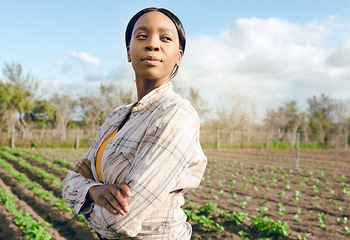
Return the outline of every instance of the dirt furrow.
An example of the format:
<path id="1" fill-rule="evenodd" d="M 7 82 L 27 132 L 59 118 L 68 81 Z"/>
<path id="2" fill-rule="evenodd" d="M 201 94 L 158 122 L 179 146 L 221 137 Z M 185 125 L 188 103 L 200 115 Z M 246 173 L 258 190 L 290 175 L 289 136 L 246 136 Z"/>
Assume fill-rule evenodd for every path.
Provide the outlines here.
<path id="1" fill-rule="evenodd" d="M 34 220 L 39 221 L 43 221 L 44 223 L 44 219 L 40 216 L 25 202 L 20 199 L 18 199 L 16 204 L 18 208 L 29 214 Z M 47 232 L 48 232 L 52 235 L 54 239 L 59 240 L 66 240 L 66 238 L 61 237 L 56 229 L 55 229 L 51 227 L 47 227 Z M 0 179 L 0 188 L 1 188 L 9 192 L 10 195 L 13 195 L 11 188 L 9 187 Z M 1 172 L 2 170 L 2 169 L 0 170 Z"/>
<path id="2" fill-rule="evenodd" d="M 77 221 L 74 217 L 52 205 L 52 203 L 48 202 L 43 199 L 39 197 L 35 196 L 33 192 L 29 190 L 4 170 L 0 167 L 0 177 L 8 187 L 10 187 L 11 191 L 18 196 L 18 198 L 25 202 L 39 215 L 46 221 L 52 224 L 54 229 L 55 227 L 61 236 L 67 239 L 86 240 L 98 239 L 93 231 L 84 223 Z"/>
<path id="3" fill-rule="evenodd" d="M 24 234 L 21 229 L 14 224 L 14 219 L 13 215 L 6 210 L 5 206 L 3 206 L 0 202 L 0 239 L 13 239 L 24 240 Z"/>
<path id="4" fill-rule="evenodd" d="M 19 172 L 26 174 L 26 175 L 31 181 L 39 183 L 42 186 L 47 190 L 52 191 L 55 197 L 61 198 L 62 196 L 62 190 L 53 185 L 49 180 L 41 178 L 34 172 L 28 169 L 23 167 L 17 162 L 8 158 L 4 157 L 5 160 L 13 165 L 14 169 L 15 169 Z"/>

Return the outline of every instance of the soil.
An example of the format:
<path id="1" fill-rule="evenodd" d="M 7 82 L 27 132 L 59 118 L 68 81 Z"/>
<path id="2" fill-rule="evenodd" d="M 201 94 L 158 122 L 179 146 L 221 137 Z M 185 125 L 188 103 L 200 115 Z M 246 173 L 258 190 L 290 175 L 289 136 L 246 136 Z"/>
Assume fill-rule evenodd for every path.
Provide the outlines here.
<path id="1" fill-rule="evenodd" d="M 224 227 L 224 232 L 214 232 L 202 227 L 198 223 L 191 222 L 193 229 L 192 239 L 245 239 L 239 236 L 239 232 L 245 232 L 246 239 L 257 239 L 261 238 L 276 239 L 298 239 L 298 236 L 313 240 L 335 239 L 340 240 L 350 239 L 350 237 L 345 230 L 345 226 L 350 228 L 350 197 L 343 193 L 345 184 L 350 190 L 350 151 L 336 150 L 304 150 L 300 151 L 299 171 L 296 170 L 296 151 L 282 150 L 216 150 L 206 149 L 205 153 L 208 158 L 208 165 L 200 188 L 186 193 L 185 197 L 196 206 L 200 206 L 206 203 L 216 203 L 219 209 L 224 210 L 247 213 L 249 217 L 257 216 L 262 213 L 275 221 L 280 220 L 287 223 L 290 229 L 288 238 L 275 235 L 269 236 L 265 233 L 256 229 L 247 221 L 239 225 L 234 225 L 231 220 L 220 216 L 216 213 L 211 213 L 213 221 Z M 56 231 L 54 239 L 98 239 L 95 233 L 85 224 L 78 221 L 75 217 L 60 210 L 47 201 L 37 197 L 11 176 L 6 171 L 0 170 L 0 176 L 7 188 L 23 202 L 20 207 L 27 211 L 32 211 L 38 216 L 53 225 L 51 231 Z M 0 239 L 24 239 L 23 231 L 13 224 L 13 218 L 0 203 Z M 61 157 L 74 163 L 80 160 L 85 151 L 59 150 L 43 150 L 39 151 L 45 155 L 45 159 L 51 161 L 55 158 Z M 25 173 L 31 180 L 39 183 L 47 190 L 52 191 L 55 197 L 61 197 L 61 190 L 10 160 L 9 161 L 17 171 Z M 62 179 L 66 176 L 61 172 L 44 164 L 25 158 L 28 162 L 45 170 Z M 319 213 L 324 213 L 326 222 L 323 228 L 319 225 Z M 279 213 L 278 204 L 283 204 L 285 211 L 283 217 Z M 295 202 L 295 194 L 298 190 L 302 196 L 300 202 Z M 295 215 L 302 210 L 300 216 L 302 220 L 297 223 L 294 219 Z M 346 224 L 336 222 L 345 217 L 349 219 Z M 251 201 L 242 208 L 248 196 Z M 189 209 L 189 204 L 184 207 Z"/>
<path id="2" fill-rule="evenodd" d="M 300 151 L 299 173 L 296 169 L 296 151 L 264 150 L 214 150 L 206 149 L 205 153 L 209 160 L 205 175 L 206 180 L 201 182 L 201 187 L 195 191 L 186 192 L 186 198 L 198 206 L 208 203 L 216 203 L 219 209 L 247 213 L 249 217 L 256 216 L 262 213 L 263 206 L 267 208 L 263 215 L 276 221 L 280 220 L 287 223 L 289 227 L 289 237 L 269 236 L 253 227 L 247 222 L 235 227 L 230 220 L 213 214 L 212 220 L 224 226 L 225 230 L 221 233 L 209 231 L 192 222 L 194 233 L 191 239 L 242 239 L 237 233 L 244 230 L 248 239 L 257 239 L 265 237 L 272 239 L 297 239 L 304 236 L 308 239 L 334 239 L 341 240 L 350 239 L 350 235 L 345 230 L 345 226 L 350 227 L 350 224 L 337 224 L 337 218 L 350 218 L 350 196 L 346 196 L 343 192 L 343 184 L 350 186 L 350 151 L 335 151 L 304 150 Z M 326 221 L 324 229 L 320 227 L 318 213 L 323 213 Z M 286 212 L 284 216 L 278 214 L 278 203 L 283 203 Z M 299 209 L 303 209 L 301 215 L 302 221 L 298 222 L 294 221 L 294 217 Z M 301 201 L 296 203 L 294 195 L 297 190 L 301 192 Z M 249 195 L 252 201 L 242 208 L 243 203 Z M 237 181 L 234 187 L 230 186 L 231 180 Z M 236 194 L 236 198 L 232 200 L 231 193 Z M 300 188 L 302 182 L 306 185 Z M 330 188 L 334 191 L 332 195 Z"/>
<path id="3" fill-rule="evenodd" d="M 54 239 L 69 239 L 94 240 L 98 239 L 95 233 L 84 223 L 80 222 L 73 216 L 57 208 L 51 203 L 46 201 L 42 198 L 35 196 L 33 192 L 29 190 L 22 184 L 11 176 L 11 175 L 0 167 L 0 177 L 10 190 L 11 194 L 17 195 L 19 199 L 25 202 L 28 207 L 22 206 L 19 207 L 26 212 L 31 212 L 29 208 L 31 209 L 44 220 L 52 224 L 52 228 L 59 234 L 54 233 L 48 229 L 49 232 L 53 235 Z M 60 192 L 60 190 L 56 188 L 51 184 L 42 184 L 46 182 L 44 180 L 34 178 L 40 184 L 45 185 L 45 189 L 54 192 Z M 13 164 L 16 170 L 20 172 L 26 172 L 27 170 L 21 167 L 13 161 L 6 159 L 9 163 Z M 6 231 L 8 223 L 4 221 L 5 222 L 0 222 L 0 231 Z M 44 165 L 42 169 L 49 171 L 50 166 Z M 13 238 L 0 238 L 1 239 L 22 239 L 15 237 Z M 34 161 L 33 164 L 38 165 L 42 164 Z M 17 234 L 23 235 L 23 233 L 19 233 L 19 230 L 16 230 Z"/>

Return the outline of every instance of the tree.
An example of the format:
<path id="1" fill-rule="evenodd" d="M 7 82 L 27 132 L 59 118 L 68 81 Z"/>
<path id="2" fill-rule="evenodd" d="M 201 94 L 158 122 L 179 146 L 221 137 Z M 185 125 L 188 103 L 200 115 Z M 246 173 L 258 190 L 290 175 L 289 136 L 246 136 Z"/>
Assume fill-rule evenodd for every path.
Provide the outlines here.
<path id="1" fill-rule="evenodd" d="M 99 125 L 100 125 L 102 110 L 102 105 L 101 98 L 94 96 L 88 96 L 80 98 L 79 103 L 83 111 L 85 125 L 89 126 L 90 133 L 93 135 L 96 133 L 97 127 Z"/>
<path id="2" fill-rule="evenodd" d="M 6 81 L 1 82 L 0 91 L 2 93 L 0 97 L 0 103 L 1 107 L 2 115 L 5 120 L 7 127 L 7 132 L 9 133 L 11 128 L 17 121 L 18 127 L 22 130 L 23 138 L 28 125 L 24 118 L 24 115 L 29 112 L 32 108 L 34 93 L 37 87 L 37 84 L 31 74 L 23 75 L 22 68 L 21 64 L 11 64 L 5 63 L 3 71 L 4 76 Z"/>
<path id="3" fill-rule="evenodd" d="M 296 138 L 298 130 L 300 127 L 304 119 L 305 115 L 300 113 L 298 108 L 297 105 L 296 101 L 292 100 L 285 102 L 285 111 L 287 120 L 287 124 L 285 130 L 285 131 L 289 137 L 289 141 L 293 146 L 296 142 Z"/>
<path id="4" fill-rule="evenodd" d="M 206 114 L 210 112 L 210 110 L 207 103 L 200 95 L 198 91 L 191 87 L 190 90 L 189 98 L 188 99 L 196 110 L 198 114 L 201 118 L 204 118 Z"/>
<path id="5" fill-rule="evenodd" d="M 102 113 L 101 120 L 104 121 L 109 113 L 114 109 L 117 107 L 135 102 L 136 100 L 133 90 L 129 88 L 125 87 L 124 87 L 113 82 L 108 82 L 100 85 L 100 97 L 102 104 Z"/>
<path id="6" fill-rule="evenodd" d="M 343 148 L 347 149 L 348 147 L 349 138 L 350 126 L 350 112 L 349 101 L 347 102 L 339 100 L 338 100 L 334 103 L 335 123 L 337 127 L 337 132 L 341 137 L 340 141 L 340 145 L 345 147 Z"/>
<path id="7" fill-rule="evenodd" d="M 333 114 L 335 107 L 334 100 L 327 96 L 323 94 L 318 98 L 315 96 L 311 98 L 307 99 L 308 104 L 309 122 L 309 126 L 311 133 L 311 139 L 319 142 L 319 143 L 327 145 L 328 141 L 329 134 L 332 127 L 332 124 L 334 120 L 334 116 Z"/>
<path id="8" fill-rule="evenodd" d="M 53 106 L 51 102 L 46 100 L 35 100 L 33 106 L 32 110 L 30 112 L 25 114 L 25 120 L 35 122 L 40 127 L 42 127 L 48 125 L 54 126 L 55 115 L 57 111 L 57 109 Z"/>
<path id="9" fill-rule="evenodd" d="M 293 146 L 296 142 L 296 138 L 297 132 L 300 127 L 305 120 L 305 114 L 301 113 L 298 108 L 296 101 L 290 100 L 286 102 L 285 101 L 284 106 L 280 106 L 277 110 L 267 110 L 267 115 L 264 120 L 266 124 L 267 128 L 267 137 L 269 131 L 272 129 L 278 133 L 278 141 L 289 141 Z M 268 141 L 268 136 L 267 140 Z"/>
<path id="10" fill-rule="evenodd" d="M 74 100 L 68 95 L 64 95 L 54 94 L 51 100 L 51 101 L 53 105 L 56 109 L 55 118 L 55 125 L 56 127 L 59 131 L 61 140 L 66 140 L 66 131 L 69 121 L 70 121 L 71 113 L 73 113 L 75 108 L 77 104 L 78 103 Z"/>
<path id="11" fill-rule="evenodd" d="M 249 135 L 249 130 L 256 118 L 256 107 L 253 100 L 239 92 L 235 91 L 230 93 L 225 99 L 222 104 L 220 104 L 215 113 L 219 116 L 219 121 L 223 127 L 229 129 L 232 135 L 236 130 L 241 130 L 241 147 L 243 147 L 244 135 L 245 130 Z"/>

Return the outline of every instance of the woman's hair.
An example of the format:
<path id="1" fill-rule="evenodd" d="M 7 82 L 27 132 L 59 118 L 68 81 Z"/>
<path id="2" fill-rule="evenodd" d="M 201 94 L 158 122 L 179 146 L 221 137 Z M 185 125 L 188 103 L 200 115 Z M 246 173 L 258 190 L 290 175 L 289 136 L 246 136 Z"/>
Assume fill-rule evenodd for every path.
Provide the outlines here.
<path id="1" fill-rule="evenodd" d="M 179 39 L 179 43 L 180 49 L 184 52 L 185 51 L 186 39 L 184 28 L 181 22 L 178 18 L 178 17 L 168 10 L 163 8 L 159 8 L 151 7 L 150 8 L 146 8 L 142 10 L 141 10 L 132 17 L 127 26 L 125 34 L 125 39 L 126 47 L 129 47 L 134 26 L 137 21 L 140 17 L 146 13 L 154 11 L 157 11 L 162 13 L 171 19 L 175 26 L 176 27 Z M 173 78 L 176 74 L 178 70 L 178 66 L 174 66 L 171 76 Z"/>

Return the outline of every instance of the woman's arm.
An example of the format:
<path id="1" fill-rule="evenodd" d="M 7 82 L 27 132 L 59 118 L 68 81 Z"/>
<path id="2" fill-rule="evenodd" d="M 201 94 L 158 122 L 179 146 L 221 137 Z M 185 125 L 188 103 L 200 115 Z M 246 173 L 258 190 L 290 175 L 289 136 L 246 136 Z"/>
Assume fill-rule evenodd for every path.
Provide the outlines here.
<path id="1" fill-rule="evenodd" d="M 139 148 L 132 167 L 126 179 L 126 183 L 132 188 L 133 195 L 129 200 L 130 208 L 130 212 L 124 216 L 118 215 L 112 215 L 106 210 L 95 204 L 93 211 L 87 216 L 87 220 L 92 227 L 106 237 L 113 238 L 113 233 L 117 232 L 126 234 L 131 237 L 136 236 L 140 231 L 142 227 L 142 222 L 151 215 L 164 200 L 174 188 L 179 180 L 179 176 L 190 167 L 191 161 L 191 153 L 198 138 L 199 124 L 199 119 L 196 117 L 183 106 L 165 109 L 161 117 L 154 122 L 148 129 L 140 144 Z"/>
<path id="2" fill-rule="evenodd" d="M 86 197 L 86 201 L 83 205 L 89 205 L 93 202 L 107 209 L 110 213 L 114 214 L 118 214 L 125 215 L 129 210 L 129 205 L 126 198 L 131 196 L 131 191 L 128 185 L 124 183 L 120 184 L 108 184 L 92 186 L 89 190 Z M 94 178 L 91 169 L 91 162 L 87 159 L 83 159 L 78 162 L 74 168 L 74 171 L 80 174 L 88 179 L 94 180 Z"/>
<path id="3" fill-rule="evenodd" d="M 106 120 L 102 126 L 98 130 L 95 139 L 91 146 L 84 156 L 82 161 L 80 161 L 74 169 L 74 171 L 69 171 L 66 177 L 62 183 L 62 196 L 68 207 L 71 207 L 76 214 L 85 214 L 91 212 L 93 205 L 93 201 L 85 201 L 88 200 L 93 200 L 89 194 L 91 187 L 104 185 L 98 181 L 96 175 L 95 177 L 92 170 L 91 172 L 91 162 L 93 162 L 94 155 L 100 143 L 107 132 L 112 126 L 110 123 L 118 124 L 121 118 L 120 116 L 129 108 L 127 107 L 120 107 L 115 110 L 109 114 Z"/>

